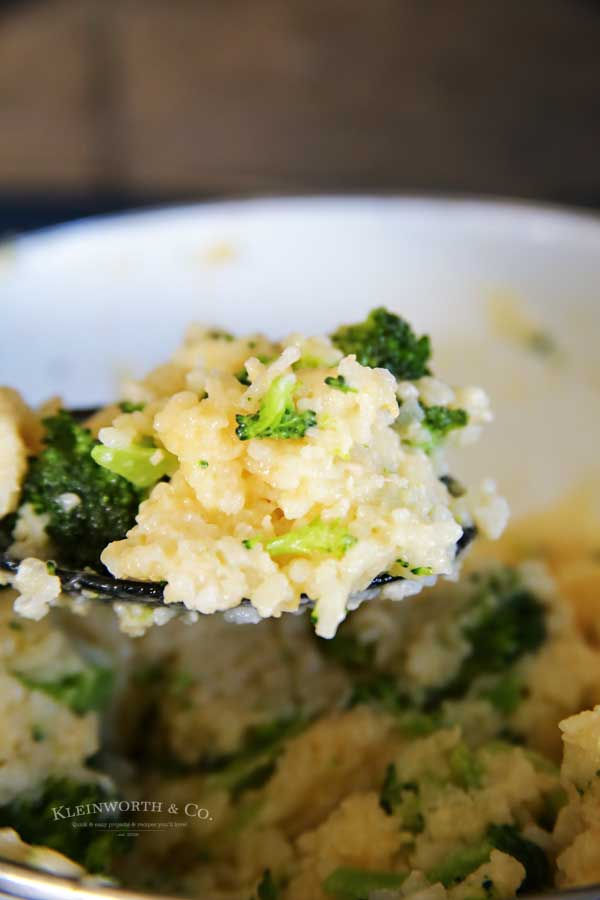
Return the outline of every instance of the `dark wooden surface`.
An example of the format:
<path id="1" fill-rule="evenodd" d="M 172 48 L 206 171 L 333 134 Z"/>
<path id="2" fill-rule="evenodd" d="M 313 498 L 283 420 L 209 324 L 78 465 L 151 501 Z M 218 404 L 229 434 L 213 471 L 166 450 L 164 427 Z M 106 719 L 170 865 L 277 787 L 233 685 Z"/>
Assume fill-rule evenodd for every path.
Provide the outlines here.
<path id="1" fill-rule="evenodd" d="M 577 202 L 600 197 L 600 5 L 592 0 L 42 0 L 0 7 L 0 191 L 126 192 L 129 196 L 190 196 L 224 192 L 318 190 L 451 190 L 545 197 Z"/>

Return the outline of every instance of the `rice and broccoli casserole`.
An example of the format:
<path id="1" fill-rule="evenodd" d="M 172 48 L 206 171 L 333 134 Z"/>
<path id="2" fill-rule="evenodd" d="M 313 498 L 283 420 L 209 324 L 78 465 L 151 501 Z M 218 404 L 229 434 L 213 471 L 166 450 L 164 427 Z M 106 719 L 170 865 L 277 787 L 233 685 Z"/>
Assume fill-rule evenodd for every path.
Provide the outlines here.
<path id="1" fill-rule="evenodd" d="M 395 314 L 376 309 L 365 322 L 317 339 L 295 335 L 277 344 L 258 334 L 240 339 L 218 329 L 193 328 L 176 356 L 145 378 L 124 384 L 121 401 L 81 422 L 53 401 L 33 412 L 13 390 L 0 391 L 0 551 L 17 565 L 4 572 L 0 606 L 0 857 L 79 879 L 100 879 L 143 890 L 222 900 L 502 900 L 521 893 L 600 882 L 600 631 L 594 625 L 600 581 L 596 536 L 570 544 L 510 537 L 484 546 L 461 564 L 468 539 L 500 538 L 508 512 L 492 481 L 462 485 L 449 472 L 445 449 L 474 441 L 492 413 L 480 388 L 451 388 L 431 374 L 430 345 Z M 108 606 L 89 596 L 62 592 L 60 575 L 69 570 L 159 584 L 165 602 L 156 608 L 123 601 Z M 314 603 L 310 614 L 286 615 L 301 610 L 307 597 Z"/>

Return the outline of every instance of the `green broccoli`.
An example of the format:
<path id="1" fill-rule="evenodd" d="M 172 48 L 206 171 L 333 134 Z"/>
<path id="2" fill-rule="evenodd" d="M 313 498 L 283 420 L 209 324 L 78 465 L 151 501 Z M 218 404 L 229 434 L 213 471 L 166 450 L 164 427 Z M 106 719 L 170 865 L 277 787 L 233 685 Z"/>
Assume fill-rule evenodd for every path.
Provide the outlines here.
<path id="1" fill-rule="evenodd" d="M 518 828 L 512 825 L 490 825 L 486 836 L 493 847 L 517 859 L 524 867 L 526 871 L 526 876 L 519 889 L 519 893 L 542 891 L 552 885 L 552 877 L 550 865 L 547 856 L 539 845 L 523 837 Z"/>
<path id="2" fill-rule="evenodd" d="M 96 444 L 91 451 L 92 459 L 101 467 L 125 479 L 137 488 L 142 489 L 151 487 L 164 477 L 170 477 L 178 467 L 177 457 L 164 449 L 140 444 L 133 444 L 126 448 L 113 448 L 100 444 Z"/>
<path id="3" fill-rule="evenodd" d="M 236 753 L 225 759 L 217 760 L 214 771 L 207 780 L 208 786 L 218 787 L 229 791 L 232 797 L 237 800 L 246 790 L 259 788 L 266 783 L 275 770 L 276 761 L 283 748 L 284 742 L 303 730 L 307 724 L 306 718 L 300 713 L 294 713 L 248 729 L 242 748 Z"/>
<path id="4" fill-rule="evenodd" d="M 119 815 L 115 807 L 119 798 L 108 792 L 98 783 L 75 782 L 67 778 L 49 778 L 37 792 L 21 796 L 10 803 L 0 807 L 0 827 L 10 827 L 15 829 L 23 840 L 30 844 L 47 846 L 71 858 L 92 873 L 109 873 L 113 857 L 127 846 L 124 838 L 115 830 L 100 831 L 88 828 L 73 828 L 70 821 L 62 820 L 62 811 L 89 804 L 107 803 L 109 807 L 103 807 L 103 821 L 119 821 Z M 55 810 L 60 812 L 57 820 Z"/>
<path id="5" fill-rule="evenodd" d="M 352 392 L 356 393 L 357 389 L 350 386 L 343 375 L 336 376 L 327 376 L 324 381 L 326 385 L 345 393 Z"/>
<path id="6" fill-rule="evenodd" d="M 481 781 L 483 773 L 483 767 L 472 752 L 464 742 L 460 742 L 452 750 L 449 761 L 452 780 L 458 786 L 466 790 L 479 788 L 481 785 Z"/>
<path id="7" fill-rule="evenodd" d="M 322 886 L 325 892 L 332 895 L 339 900 L 367 900 L 372 892 L 387 889 L 392 890 L 400 888 L 407 877 L 407 873 L 383 871 L 372 871 L 364 869 L 348 867 L 340 867 L 332 872 L 323 882 Z"/>
<path id="8" fill-rule="evenodd" d="M 478 843 L 455 851 L 427 873 L 428 880 L 432 883 L 441 882 L 447 889 L 459 883 L 488 860 L 493 848 L 509 854 L 522 863 L 526 870 L 526 877 L 521 886 L 519 892 L 541 890 L 551 884 L 550 866 L 543 850 L 536 844 L 524 838 L 517 828 L 511 825 L 490 825 L 483 839 Z M 402 784 L 398 779 L 395 764 L 389 764 L 380 796 L 380 805 L 388 815 L 399 814 L 404 827 L 417 833 L 422 829 L 424 824 L 419 802 L 418 785 L 410 782 Z M 466 747 L 458 745 L 459 754 L 453 753 L 451 761 L 455 781 L 457 776 L 463 787 L 479 787 L 481 770 Z"/>
<path id="9" fill-rule="evenodd" d="M 425 823 L 418 786 L 410 783 L 406 783 L 404 789 L 401 802 L 399 808 L 399 813 L 403 828 L 415 834 L 420 834 L 424 829 Z"/>
<path id="10" fill-rule="evenodd" d="M 357 539 L 350 534 L 339 520 L 325 522 L 318 518 L 308 524 L 271 539 L 264 541 L 259 537 L 250 538 L 243 541 L 244 545 L 249 549 L 261 543 L 266 551 L 273 557 L 285 555 L 302 556 L 310 556 L 316 553 L 328 554 L 337 558 L 341 558 L 351 546 L 355 544 Z"/>
<path id="11" fill-rule="evenodd" d="M 94 665 L 77 672 L 71 673 L 52 679 L 35 678 L 23 673 L 13 672 L 14 676 L 29 689 L 41 691 L 69 708 L 78 715 L 83 715 L 89 712 L 103 709 L 109 701 L 114 685 L 114 672 L 106 666 Z"/>
<path id="12" fill-rule="evenodd" d="M 467 582 L 470 587 L 466 604 L 455 614 L 468 649 L 457 673 L 446 682 L 431 688 L 417 690 L 400 674 L 376 666 L 373 643 L 364 643 L 354 632 L 351 620 L 343 623 L 330 641 L 318 639 L 318 649 L 326 657 L 347 669 L 354 683 L 348 706 L 367 704 L 384 710 L 395 716 L 399 728 L 405 736 L 414 737 L 430 734 L 448 721 L 449 712 L 443 708 L 444 701 L 460 699 L 472 689 L 474 695 L 489 700 L 501 714 L 508 716 L 515 710 L 523 695 L 523 687 L 518 674 L 511 669 L 524 655 L 538 650 L 546 638 L 545 608 L 531 591 L 522 585 L 518 573 L 507 569 L 500 569 L 491 573 L 473 574 Z"/>
<path id="13" fill-rule="evenodd" d="M 266 869 L 257 887 L 256 900 L 277 900 L 281 895 L 280 888 L 274 881 L 270 870 Z"/>
<path id="14" fill-rule="evenodd" d="M 398 730 L 405 736 L 410 738 L 425 737 L 431 734 L 444 726 L 444 719 L 438 711 L 426 713 L 416 709 L 407 708 L 398 714 Z"/>
<path id="15" fill-rule="evenodd" d="M 289 374 L 277 377 L 270 385 L 260 404 L 258 412 L 248 415 L 236 414 L 237 427 L 236 434 L 240 440 L 259 439 L 296 439 L 304 437 L 306 431 L 317 424 L 316 414 L 312 411 L 298 412 L 293 404 L 293 396 L 296 385 L 295 377 Z"/>
<path id="16" fill-rule="evenodd" d="M 400 317 L 382 308 L 377 308 L 370 313 L 365 321 L 359 324 L 341 327 L 330 337 L 334 345 L 346 355 L 354 354 L 360 364 L 374 368 L 378 367 L 386 368 L 400 380 L 415 380 L 430 373 L 427 365 L 431 352 L 429 337 L 425 336 L 417 338 L 408 323 Z"/>
<path id="17" fill-rule="evenodd" d="M 403 785 L 398 779 L 396 767 L 394 763 L 390 763 L 387 767 L 379 799 L 379 805 L 388 815 L 392 815 L 401 800 Z"/>
<path id="18" fill-rule="evenodd" d="M 355 671 L 366 668 L 371 667 L 374 661 L 375 647 L 374 642 L 364 642 L 354 635 L 338 629 L 337 633 L 332 639 L 324 640 L 315 635 L 319 649 L 324 656 L 344 667 Z"/>
<path id="19" fill-rule="evenodd" d="M 218 328 L 214 328 L 207 332 L 207 337 L 213 340 L 221 340 L 229 343 L 233 342 L 235 338 L 233 334 L 223 329 Z"/>
<path id="20" fill-rule="evenodd" d="M 349 702 L 350 707 L 361 704 L 366 704 L 384 710 L 396 717 L 398 730 L 406 737 L 419 737 L 428 735 L 442 726 L 436 715 L 422 712 L 403 688 L 402 681 L 390 673 L 380 672 L 370 676 L 359 678 L 354 686 Z"/>
<path id="21" fill-rule="evenodd" d="M 509 716 L 516 710 L 523 696 L 523 686 L 520 678 L 513 672 L 509 672 L 504 675 L 500 676 L 492 685 L 482 692 L 481 696 L 488 700 L 496 709 L 504 715 Z"/>
<path id="22" fill-rule="evenodd" d="M 91 454 L 97 444 L 88 429 L 77 424 L 69 413 L 62 411 L 43 421 L 46 428 L 45 447 L 37 457 L 31 459 L 22 492 L 21 503 L 30 503 L 38 514 L 48 514 L 47 533 L 53 542 L 62 563 L 79 567 L 98 567 L 100 554 L 109 542 L 123 538 L 134 523 L 142 495 L 138 489 L 125 479 L 97 465 Z M 68 493 L 76 498 L 75 504 L 65 504 L 63 496 Z"/>
<path id="23" fill-rule="evenodd" d="M 444 887 L 449 888 L 454 886 L 462 881 L 480 866 L 489 860 L 491 852 L 494 848 L 490 840 L 484 840 L 477 844 L 460 849 L 449 855 L 441 862 L 426 873 L 431 884 L 441 882 Z"/>
<path id="24" fill-rule="evenodd" d="M 433 569 L 429 566 L 423 566 L 411 567 L 411 564 L 407 561 L 401 558 L 397 558 L 395 562 L 399 566 L 404 569 L 409 569 L 411 573 L 420 576 L 429 576 L 433 574 Z"/>
<path id="25" fill-rule="evenodd" d="M 135 412 L 144 410 L 146 405 L 144 402 L 137 403 L 130 401 L 126 400 L 119 403 L 119 408 L 121 412 L 129 414 Z"/>
<path id="26" fill-rule="evenodd" d="M 471 582 L 475 587 L 474 595 L 462 617 L 463 621 L 462 633 L 471 648 L 458 672 L 450 682 L 432 691 L 426 701 L 426 707 L 435 708 L 444 700 L 463 696 L 478 676 L 503 673 L 527 653 L 535 652 L 545 640 L 547 633 L 544 608 L 531 591 L 520 584 L 517 574 L 507 568 L 481 579 L 479 575 L 472 577 Z"/>
<path id="27" fill-rule="evenodd" d="M 430 450 L 438 446 L 444 439 L 450 431 L 467 426 L 468 420 L 468 413 L 462 408 L 453 409 L 446 406 L 423 406 L 424 417 L 420 424 L 428 430 L 430 437 L 424 449 Z"/>
<path id="28" fill-rule="evenodd" d="M 375 672 L 364 677 L 360 677 L 354 687 L 349 702 L 350 707 L 364 703 L 380 707 L 392 713 L 404 712 L 409 702 L 407 696 L 400 691 L 394 676 L 383 672 Z M 336 640 L 337 635 L 332 640 Z"/>
<path id="29" fill-rule="evenodd" d="M 441 882 L 447 889 L 459 883 L 488 860 L 493 849 L 501 851 L 517 859 L 525 867 L 526 875 L 519 889 L 519 893 L 524 893 L 541 890 L 550 886 L 552 882 L 550 866 L 544 851 L 536 844 L 522 836 L 518 828 L 512 825 L 489 825 L 484 840 L 477 844 L 457 851 L 427 873 L 428 880 L 432 883 Z"/>
<path id="30" fill-rule="evenodd" d="M 416 834 L 423 830 L 424 824 L 418 785 L 414 782 L 400 782 L 398 778 L 395 763 L 388 764 L 379 800 L 380 807 L 389 815 L 398 813 L 404 828 Z"/>

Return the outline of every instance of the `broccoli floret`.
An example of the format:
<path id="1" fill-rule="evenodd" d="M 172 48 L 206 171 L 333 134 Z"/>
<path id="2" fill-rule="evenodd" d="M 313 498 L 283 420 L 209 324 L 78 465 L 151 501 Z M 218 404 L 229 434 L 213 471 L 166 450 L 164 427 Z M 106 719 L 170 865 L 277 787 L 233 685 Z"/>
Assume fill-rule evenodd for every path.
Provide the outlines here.
<path id="1" fill-rule="evenodd" d="M 399 814 L 403 827 L 416 834 L 423 830 L 424 824 L 418 785 L 414 782 L 400 782 L 398 778 L 395 764 L 392 763 L 388 765 L 379 800 L 380 807 L 389 815 Z"/>
<path id="2" fill-rule="evenodd" d="M 482 582 L 463 617 L 464 622 L 462 632 L 470 648 L 456 676 L 447 684 L 431 692 L 425 705 L 430 708 L 438 706 L 443 700 L 463 696 L 477 677 L 504 672 L 526 654 L 536 651 L 544 641 L 547 633 L 544 608 L 531 591 L 520 584 L 516 574 L 507 569 L 492 575 Z"/>
<path id="3" fill-rule="evenodd" d="M 70 822 L 62 820 L 61 811 L 89 804 L 109 803 L 108 807 L 102 807 L 103 821 L 119 821 L 116 802 L 119 798 L 103 789 L 100 784 L 94 783 L 75 782 L 67 778 L 49 778 L 39 792 L 19 797 L 8 804 L 0 807 L 0 827 L 13 827 L 25 842 L 33 844 L 47 846 L 67 856 L 80 864 L 87 870 L 94 873 L 108 873 L 114 856 L 126 848 L 126 840 L 115 830 L 98 831 L 90 828 L 72 828 Z M 59 819 L 56 818 L 55 810 L 59 810 Z"/>
<path id="4" fill-rule="evenodd" d="M 489 860 L 491 852 L 494 848 L 490 841 L 485 840 L 477 844 L 463 848 L 450 855 L 440 863 L 427 872 L 427 877 L 431 884 L 440 882 L 447 888 L 454 886 L 463 880 L 480 866 Z"/>
<path id="5" fill-rule="evenodd" d="M 398 729 L 404 736 L 412 738 L 425 737 L 431 734 L 445 725 L 442 717 L 437 711 L 429 713 L 423 712 L 417 709 L 408 709 L 398 715 Z"/>
<path id="6" fill-rule="evenodd" d="M 406 783 L 403 791 L 401 803 L 399 807 L 399 813 L 403 828 L 415 834 L 419 834 L 424 830 L 425 824 L 419 792 L 418 786 Z"/>
<path id="7" fill-rule="evenodd" d="M 341 558 L 351 546 L 355 544 L 357 539 L 352 536 L 338 519 L 327 523 L 318 518 L 308 524 L 271 539 L 263 541 L 258 537 L 247 539 L 242 543 L 249 549 L 262 542 L 266 551 L 273 557 L 286 555 L 299 556 L 311 556 L 316 553 L 321 553 Z"/>
<path id="8" fill-rule="evenodd" d="M 482 696 L 490 702 L 498 711 L 507 716 L 511 715 L 517 708 L 523 696 L 523 686 L 521 681 L 514 672 L 510 672 L 505 675 L 500 677 L 493 685 L 486 690 L 482 692 Z"/>
<path id="9" fill-rule="evenodd" d="M 315 639 L 318 641 L 319 649 L 324 656 L 350 670 L 357 670 L 370 667 L 374 663 L 375 644 L 360 641 L 355 635 L 338 630 L 333 639 L 325 640 L 315 635 Z"/>
<path id="10" fill-rule="evenodd" d="M 38 456 L 31 460 L 22 491 L 21 503 L 31 503 L 36 513 L 49 515 L 49 521 L 46 529 L 57 550 L 61 562 L 78 567 L 90 566 L 98 568 L 100 553 L 109 542 L 123 538 L 134 523 L 141 497 L 140 492 L 127 480 L 97 465 L 92 456 L 92 450 L 97 444 L 88 429 L 78 425 L 66 411 L 62 411 L 43 421 L 46 428 L 45 447 Z M 78 498 L 74 504 L 65 504 L 63 496 L 68 493 Z"/>
<path id="11" fill-rule="evenodd" d="M 221 340 L 230 343 L 234 341 L 235 339 L 234 335 L 228 332 L 223 329 L 218 328 L 214 328 L 207 332 L 207 337 L 213 340 Z"/>
<path id="12" fill-rule="evenodd" d="M 354 679 L 354 685 L 347 704 L 350 708 L 362 704 L 373 706 L 392 714 L 396 719 L 398 730 L 407 737 L 415 737 L 426 736 L 441 727 L 442 721 L 437 712 L 423 712 L 415 703 L 402 681 L 393 673 L 375 669 L 375 644 L 361 642 L 351 633 L 347 633 L 349 623 L 345 622 L 332 639 L 325 641 L 317 636 L 318 646 L 321 653 L 344 667 Z"/>
<path id="13" fill-rule="evenodd" d="M 394 714 L 405 711 L 409 703 L 408 697 L 400 689 L 393 675 L 383 672 L 375 672 L 359 680 L 354 687 L 349 703 L 350 707 L 364 703 L 378 706 Z"/>
<path id="14" fill-rule="evenodd" d="M 519 893 L 540 891 L 551 886 L 552 882 L 551 868 L 547 857 L 541 847 L 533 842 L 523 837 L 518 828 L 512 825 L 493 825 L 488 828 L 487 837 L 494 848 L 503 852 L 517 859 L 524 867 L 526 871 L 526 876 L 519 889 Z"/>
<path id="15" fill-rule="evenodd" d="M 443 406 L 423 406 L 424 416 L 421 425 L 427 429 L 430 436 L 429 440 L 424 448 L 429 451 L 438 446 L 443 441 L 450 431 L 467 426 L 468 420 L 468 415 L 466 411 L 460 408 L 454 409 Z"/>
<path id="16" fill-rule="evenodd" d="M 551 884 L 551 874 L 547 857 L 539 846 L 523 837 L 517 827 L 510 825 L 491 825 L 479 843 L 456 851 L 427 873 L 428 880 L 432 883 L 440 882 L 447 888 L 455 886 L 489 859 L 494 848 L 516 858 L 526 868 L 526 875 L 519 892 L 542 890 Z M 392 763 L 387 770 L 380 798 L 380 805 L 387 814 L 400 814 L 404 827 L 417 832 L 424 826 L 418 798 L 418 786 L 412 783 L 399 783 L 395 767 Z M 461 782 L 467 775 L 465 787 L 479 787 L 481 772 L 468 750 L 464 748 L 469 760 L 461 748 L 459 773 Z M 451 766 L 457 775 L 456 763 L 458 758 L 453 755 Z"/>
<path id="17" fill-rule="evenodd" d="M 356 393 L 357 389 L 350 386 L 343 375 L 336 376 L 329 376 L 325 378 L 325 384 L 344 393 L 352 392 Z"/>
<path id="18" fill-rule="evenodd" d="M 371 312 L 363 323 L 341 327 L 331 337 L 332 343 L 346 355 L 354 354 L 360 364 L 374 368 L 387 368 L 400 380 L 416 380 L 429 373 L 427 365 L 431 352 L 429 336 L 417 338 L 408 323 L 400 317 L 382 308 L 377 308 Z"/>
<path id="19" fill-rule="evenodd" d="M 98 443 L 91 451 L 92 459 L 101 467 L 125 479 L 137 488 L 142 489 L 151 487 L 164 477 L 170 477 L 178 467 L 177 457 L 164 449 L 151 446 L 133 444 L 126 448 L 112 448 Z"/>
<path id="20" fill-rule="evenodd" d="M 332 895 L 340 900 L 368 900 L 371 892 L 388 889 L 392 890 L 400 888 L 407 877 L 407 873 L 379 871 L 371 871 L 364 869 L 348 867 L 340 867 L 332 872 L 323 882 L 323 888 L 325 892 Z"/>
<path id="21" fill-rule="evenodd" d="M 481 781 L 483 773 L 483 767 L 465 743 L 461 742 L 454 747 L 450 755 L 449 761 L 452 781 L 460 787 L 466 790 L 479 788 L 481 785 Z"/>
<path id="22" fill-rule="evenodd" d="M 428 735 L 441 726 L 435 714 L 423 713 L 413 705 L 407 692 L 403 690 L 402 685 L 394 675 L 380 671 L 367 671 L 359 674 L 349 700 L 349 708 L 363 703 L 382 709 L 396 717 L 398 730 L 407 737 L 416 737 Z"/>
<path id="23" fill-rule="evenodd" d="M 244 366 L 237 372 L 235 374 L 236 379 L 244 386 L 250 386 L 251 383 L 249 377 L 246 367 Z"/>
<path id="24" fill-rule="evenodd" d="M 119 407 L 121 412 L 129 414 L 138 411 L 144 411 L 146 404 L 142 402 L 138 403 L 126 400 L 119 403 Z"/>
<path id="25" fill-rule="evenodd" d="M 292 367 L 294 371 L 298 371 L 310 369 L 325 368 L 329 367 L 331 364 L 324 359 L 308 353 L 309 354 L 304 354 L 294 363 Z"/>
<path id="26" fill-rule="evenodd" d="M 296 385 L 295 378 L 290 374 L 280 376 L 274 379 L 261 401 L 258 412 L 248 415 L 236 414 L 237 427 L 236 434 L 240 440 L 259 439 L 298 439 L 304 437 L 307 429 L 317 424 L 316 414 L 312 411 L 298 412 L 293 404 L 293 395 Z"/>
<path id="27" fill-rule="evenodd" d="M 287 739 L 299 733 L 307 724 L 306 719 L 299 713 L 279 717 L 269 722 L 253 726 L 246 731 L 243 753 L 247 756 L 277 748 L 283 740 Z"/>
<path id="28" fill-rule="evenodd" d="M 352 622 L 342 623 L 335 637 L 328 641 L 318 640 L 317 647 L 322 654 L 345 668 L 352 679 L 353 687 L 348 703 L 350 707 L 360 704 L 367 704 L 389 712 L 396 718 L 398 728 L 409 738 L 430 734 L 451 720 L 452 710 L 443 706 L 446 700 L 461 699 L 471 690 L 476 697 L 484 697 L 506 717 L 515 710 L 523 695 L 523 687 L 518 672 L 513 671 L 514 666 L 526 653 L 534 653 L 543 643 L 546 637 L 545 608 L 532 592 L 523 585 L 517 573 L 507 569 L 471 576 L 471 586 L 466 605 L 457 612 L 457 621 L 468 648 L 457 673 L 445 683 L 427 688 L 415 688 L 405 676 L 377 665 L 373 642 L 364 642 L 354 631 Z"/>
<path id="29" fill-rule="evenodd" d="M 15 677 L 29 689 L 41 691 L 69 708 L 78 715 L 83 715 L 89 712 L 103 709 L 109 701 L 114 685 L 114 672 L 106 666 L 91 666 L 79 672 L 70 673 L 51 680 L 36 678 L 18 672 L 14 672 Z"/>
<path id="30" fill-rule="evenodd" d="M 31 729 L 31 736 L 34 742 L 39 743 L 43 742 L 46 738 L 46 732 L 38 724 L 34 724 Z"/>
<path id="31" fill-rule="evenodd" d="M 387 767 L 383 784 L 379 798 L 379 805 L 388 815 L 392 815 L 395 809 L 401 801 L 403 787 L 398 778 L 395 763 L 390 763 Z"/>
<path id="32" fill-rule="evenodd" d="M 221 761 L 216 767 L 217 771 L 209 777 L 209 784 L 229 791 L 236 801 L 246 790 L 259 788 L 264 785 L 275 771 L 276 761 L 283 748 L 284 742 L 302 731 L 307 726 L 307 720 L 301 713 L 279 718 L 267 723 L 250 728 L 246 733 L 244 743 L 240 751 Z"/>
<path id="33" fill-rule="evenodd" d="M 493 849 L 501 851 L 517 859 L 525 868 L 526 876 L 519 889 L 519 893 L 541 890 L 550 886 L 552 882 L 549 862 L 543 850 L 536 844 L 526 839 L 514 825 L 490 825 L 484 840 L 478 844 L 459 850 L 426 874 L 431 883 L 441 882 L 447 888 L 457 884 L 488 860 Z"/>
<path id="34" fill-rule="evenodd" d="M 402 568 L 410 570 L 411 573 L 418 576 L 429 576 L 433 574 L 433 569 L 429 566 L 423 566 L 411 567 L 411 564 L 407 561 L 401 558 L 399 558 L 394 562 Z"/>

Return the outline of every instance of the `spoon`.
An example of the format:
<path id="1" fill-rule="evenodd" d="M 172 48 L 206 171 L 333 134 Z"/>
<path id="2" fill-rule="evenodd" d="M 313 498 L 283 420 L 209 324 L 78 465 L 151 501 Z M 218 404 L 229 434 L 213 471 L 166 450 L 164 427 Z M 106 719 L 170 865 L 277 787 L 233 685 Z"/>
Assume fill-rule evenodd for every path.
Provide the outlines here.
<path id="1" fill-rule="evenodd" d="M 64 592 L 77 594 L 86 591 L 94 595 L 93 599 L 108 603 L 117 601 L 143 604 L 150 607 L 164 606 L 170 609 L 187 609 L 183 603 L 174 602 L 164 603 L 164 583 L 114 578 L 110 573 L 101 574 L 93 572 L 69 569 L 56 564 L 54 574 L 59 578 Z M 456 555 L 462 554 L 477 535 L 474 527 L 466 526 L 456 546 Z M 16 575 L 21 561 L 5 553 L 0 553 L 0 570 Z M 395 576 L 388 573 L 380 573 L 370 583 L 367 590 L 375 589 L 399 580 L 403 580 L 403 576 Z M 300 604 L 303 608 L 314 606 L 314 601 L 307 597 L 303 597 Z M 250 600 L 243 600 L 242 604 L 249 604 Z"/>

